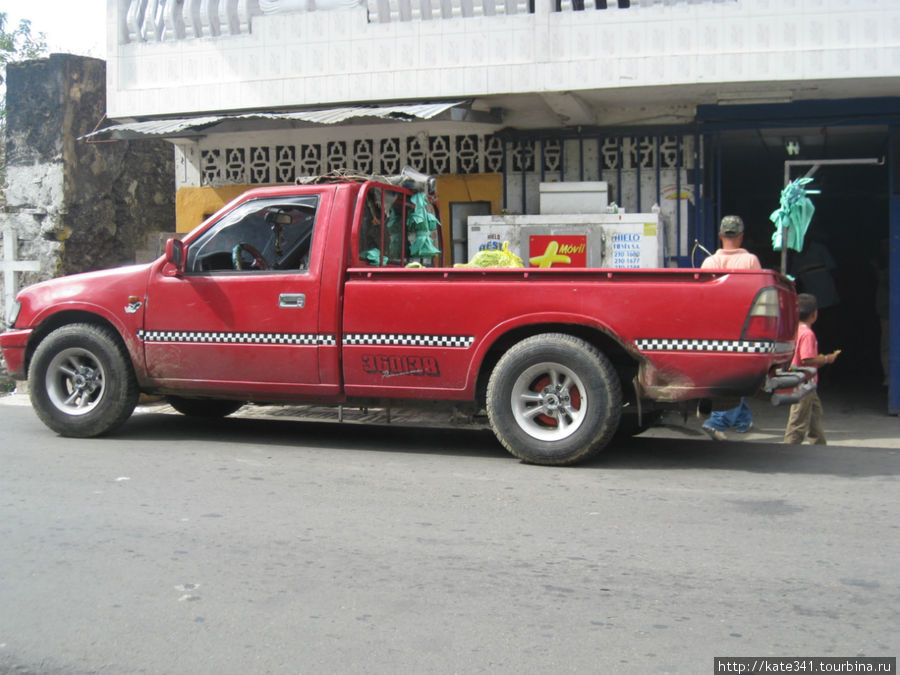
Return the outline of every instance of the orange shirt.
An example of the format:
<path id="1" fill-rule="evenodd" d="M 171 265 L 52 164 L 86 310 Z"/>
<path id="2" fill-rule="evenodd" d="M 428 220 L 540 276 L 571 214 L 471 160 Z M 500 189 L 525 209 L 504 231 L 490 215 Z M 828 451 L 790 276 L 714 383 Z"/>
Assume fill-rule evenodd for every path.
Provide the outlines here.
<path id="1" fill-rule="evenodd" d="M 761 265 L 757 256 L 742 248 L 732 249 L 723 249 L 719 248 L 715 253 L 704 260 L 701 266 L 702 269 L 744 269 L 748 270 L 761 269 Z"/>

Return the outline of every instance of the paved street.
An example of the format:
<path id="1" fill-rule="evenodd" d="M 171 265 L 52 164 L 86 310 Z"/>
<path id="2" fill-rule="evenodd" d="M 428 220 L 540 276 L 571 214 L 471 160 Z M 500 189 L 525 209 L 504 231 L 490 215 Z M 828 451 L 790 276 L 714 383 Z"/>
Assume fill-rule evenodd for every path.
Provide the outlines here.
<path id="1" fill-rule="evenodd" d="M 207 424 L 145 408 L 111 439 L 63 440 L 47 430 L 26 405 L 0 406 L 0 673 L 559 673 L 712 673 L 713 656 L 896 656 L 900 650 L 900 484 L 900 453 L 896 448 L 783 446 L 770 442 L 713 443 L 700 436 L 640 437 L 584 466 L 566 469 L 526 466 L 507 456 L 489 433 L 310 423 L 268 419 L 228 419 Z"/>

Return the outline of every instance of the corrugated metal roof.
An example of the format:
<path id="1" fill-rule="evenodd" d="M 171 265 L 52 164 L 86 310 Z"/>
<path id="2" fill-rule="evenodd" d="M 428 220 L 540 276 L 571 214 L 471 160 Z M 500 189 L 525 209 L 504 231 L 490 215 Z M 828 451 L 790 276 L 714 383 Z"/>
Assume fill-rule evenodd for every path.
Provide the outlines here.
<path id="1" fill-rule="evenodd" d="M 120 139 L 157 138 L 195 136 L 210 128 L 227 122 L 247 120 L 266 120 L 328 125 L 338 124 L 361 118 L 371 117 L 386 120 L 408 121 L 431 119 L 461 104 L 460 102 L 446 103 L 430 103 L 390 106 L 350 106 L 316 110 L 270 113 L 264 112 L 229 115 L 212 115 L 188 118 L 157 120 L 119 124 L 104 128 L 81 137 L 85 139 L 105 135 Z"/>

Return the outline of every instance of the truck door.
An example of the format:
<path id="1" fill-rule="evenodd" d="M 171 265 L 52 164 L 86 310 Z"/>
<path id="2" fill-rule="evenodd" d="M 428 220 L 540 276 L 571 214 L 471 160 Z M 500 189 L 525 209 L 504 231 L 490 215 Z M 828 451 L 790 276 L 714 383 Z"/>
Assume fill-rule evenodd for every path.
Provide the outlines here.
<path id="1" fill-rule="evenodd" d="M 185 274 L 167 277 L 160 269 L 149 281 L 144 329 L 139 335 L 144 342 L 148 374 L 164 387 L 197 392 L 229 392 L 316 393 L 319 389 L 319 347 L 335 343 L 335 334 L 319 327 L 319 281 L 326 228 L 322 226 L 331 203 L 329 194 L 256 198 L 238 205 L 185 245 Z"/>
<path id="2" fill-rule="evenodd" d="M 439 229 L 417 228 L 423 217 L 409 191 L 370 183 L 357 201 L 354 235 L 350 236 L 351 267 L 344 289 L 344 319 L 342 335 L 342 369 L 346 394 L 353 396 L 380 396 L 386 393 L 411 398 L 426 399 L 435 395 L 445 398 L 447 390 L 463 390 L 471 358 L 472 332 L 459 333 L 460 316 L 453 311 L 478 312 L 477 305 L 446 305 L 439 299 L 447 296 L 448 285 L 435 273 L 404 268 L 411 262 L 421 267 L 433 267 L 441 262 Z"/>

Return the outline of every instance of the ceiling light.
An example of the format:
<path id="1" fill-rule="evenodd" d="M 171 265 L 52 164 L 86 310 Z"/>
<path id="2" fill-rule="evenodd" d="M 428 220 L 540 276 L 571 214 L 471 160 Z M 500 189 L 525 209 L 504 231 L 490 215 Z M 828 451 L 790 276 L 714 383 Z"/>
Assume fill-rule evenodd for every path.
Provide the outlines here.
<path id="1" fill-rule="evenodd" d="M 799 138 L 793 137 L 787 137 L 783 139 L 784 148 L 788 156 L 798 156 L 800 153 L 800 142 Z"/>

